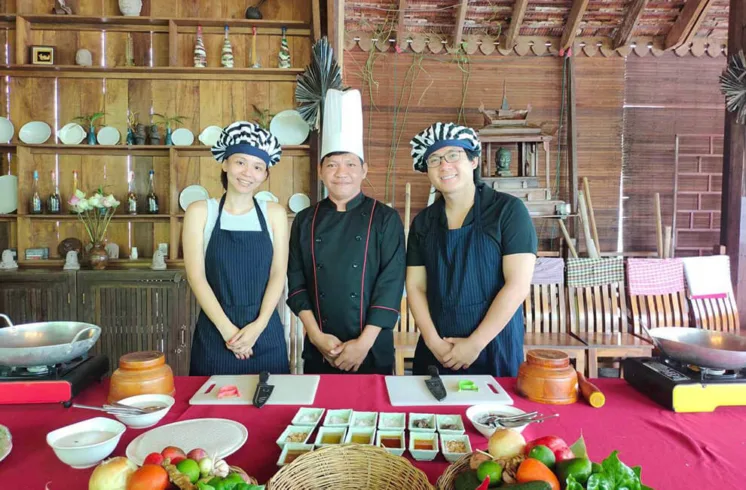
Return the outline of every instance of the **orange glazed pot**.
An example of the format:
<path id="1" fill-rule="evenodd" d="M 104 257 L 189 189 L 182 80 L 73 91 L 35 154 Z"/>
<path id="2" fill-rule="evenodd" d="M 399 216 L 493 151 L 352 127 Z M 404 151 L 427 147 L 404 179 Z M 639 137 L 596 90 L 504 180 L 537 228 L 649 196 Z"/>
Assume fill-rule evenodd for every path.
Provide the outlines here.
<path id="1" fill-rule="evenodd" d="M 535 402 L 560 405 L 575 403 L 577 399 L 577 375 L 575 370 L 571 365 L 567 354 L 556 350 L 539 349 L 527 351 L 526 360 L 520 367 L 517 380 L 516 389 L 519 394 Z"/>
<path id="2" fill-rule="evenodd" d="M 144 394 L 162 394 L 171 396 L 175 395 L 175 390 L 172 370 L 165 362 L 165 357 L 163 353 L 156 351 L 133 352 L 122 356 L 119 361 L 119 368 L 112 374 L 108 402 L 112 403 L 128 397 Z"/>

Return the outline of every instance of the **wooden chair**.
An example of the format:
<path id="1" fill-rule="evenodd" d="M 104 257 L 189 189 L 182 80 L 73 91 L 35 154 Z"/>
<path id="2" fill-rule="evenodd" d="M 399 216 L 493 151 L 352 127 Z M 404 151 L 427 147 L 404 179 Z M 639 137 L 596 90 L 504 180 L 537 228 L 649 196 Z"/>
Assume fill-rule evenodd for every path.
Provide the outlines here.
<path id="1" fill-rule="evenodd" d="M 588 375 L 592 378 L 598 377 L 598 359 L 602 357 L 622 358 L 633 357 L 646 357 L 652 355 L 653 345 L 642 337 L 629 331 L 624 283 L 612 283 L 600 286 L 586 287 L 568 287 L 571 332 L 574 336 L 588 345 Z"/>
<path id="2" fill-rule="evenodd" d="M 685 292 L 682 291 L 678 293 L 663 295 L 629 295 L 632 325 L 632 332 L 636 335 L 647 337 L 642 327 L 653 328 L 672 326 L 673 327 L 690 327 L 689 310 Z"/>
<path id="3" fill-rule="evenodd" d="M 730 293 L 725 299 L 690 299 L 694 327 L 709 330 L 721 331 L 736 334 L 738 334 L 740 327 L 738 310 L 733 296 Z"/>
<path id="4" fill-rule="evenodd" d="M 528 350 L 544 348 L 558 350 L 566 353 L 571 359 L 575 359 L 576 369 L 585 374 L 587 345 L 569 334 L 567 325 L 565 288 L 563 284 L 532 284 L 530 292 L 524 303 L 525 334 L 524 339 L 524 356 Z"/>
<path id="5" fill-rule="evenodd" d="M 400 320 L 396 327 L 394 334 L 395 362 L 395 375 L 404 375 L 405 365 L 405 360 L 414 357 L 416 347 L 419 337 L 419 332 L 416 327 L 414 319 L 409 309 L 406 296 L 404 296 L 401 303 Z"/>

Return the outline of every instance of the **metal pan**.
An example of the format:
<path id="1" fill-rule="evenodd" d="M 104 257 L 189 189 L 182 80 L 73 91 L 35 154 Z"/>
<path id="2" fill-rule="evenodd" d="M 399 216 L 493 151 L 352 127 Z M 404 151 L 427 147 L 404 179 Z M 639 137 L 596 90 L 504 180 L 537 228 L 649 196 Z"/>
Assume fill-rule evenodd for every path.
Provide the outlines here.
<path id="1" fill-rule="evenodd" d="M 96 343 L 101 333 L 101 328 L 92 324 L 77 322 L 44 322 L 14 325 L 6 315 L 0 314 L 0 318 L 4 319 L 8 326 L 0 329 L 0 365 L 20 367 L 45 366 L 68 362 L 88 352 Z"/>
<path id="2" fill-rule="evenodd" d="M 648 329 L 643 325 L 645 330 L 662 353 L 673 360 L 706 368 L 736 370 L 746 368 L 746 338 L 731 334 L 694 328 L 674 327 L 667 327 Z"/>

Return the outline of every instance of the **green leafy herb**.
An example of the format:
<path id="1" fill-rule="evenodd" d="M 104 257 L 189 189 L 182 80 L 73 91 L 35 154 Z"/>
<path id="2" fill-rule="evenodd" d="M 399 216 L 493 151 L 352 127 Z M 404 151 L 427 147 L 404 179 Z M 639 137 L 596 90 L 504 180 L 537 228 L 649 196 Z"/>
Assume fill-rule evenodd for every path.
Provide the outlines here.
<path id="1" fill-rule="evenodd" d="M 579 483 L 575 479 L 572 475 L 568 476 L 566 483 L 566 490 L 654 490 L 646 486 L 641 483 L 641 469 L 639 466 L 632 468 L 629 467 L 619 460 L 618 455 L 618 451 L 614 451 L 601 463 L 602 471 L 592 474 L 589 478 L 585 488 Z M 588 457 L 579 455 L 585 453 L 585 445 L 582 438 L 572 446 L 573 453 L 578 457 Z"/>
<path id="2" fill-rule="evenodd" d="M 575 479 L 573 475 L 569 475 L 566 481 L 566 485 L 565 489 L 568 490 L 584 490 L 583 485 L 578 482 Z"/>
<path id="3" fill-rule="evenodd" d="M 579 439 L 570 447 L 571 452 L 572 451 L 576 458 L 583 458 L 588 459 L 587 450 L 582 434 Z"/>

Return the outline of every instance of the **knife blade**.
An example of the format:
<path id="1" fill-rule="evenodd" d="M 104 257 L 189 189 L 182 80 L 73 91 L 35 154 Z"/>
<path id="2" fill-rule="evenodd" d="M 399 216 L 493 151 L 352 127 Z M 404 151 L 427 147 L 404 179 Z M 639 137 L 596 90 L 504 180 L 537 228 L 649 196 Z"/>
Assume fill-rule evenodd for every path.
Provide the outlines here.
<path id="1" fill-rule="evenodd" d="M 253 398 L 253 405 L 258 408 L 260 408 L 266 404 L 272 393 L 275 386 L 268 384 L 270 373 L 266 371 L 262 371 L 259 375 L 259 381 L 255 392 Z"/>
<path id="2" fill-rule="evenodd" d="M 441 378 L 440 379 L 438 368 L 431 364 L 428 368 L 428 372 L 431 378 L 425 380 L 425 384 L 432 395 L 439 401 L 441 401 L 447 397 L 447 393 L 445 387 Z"/>

